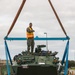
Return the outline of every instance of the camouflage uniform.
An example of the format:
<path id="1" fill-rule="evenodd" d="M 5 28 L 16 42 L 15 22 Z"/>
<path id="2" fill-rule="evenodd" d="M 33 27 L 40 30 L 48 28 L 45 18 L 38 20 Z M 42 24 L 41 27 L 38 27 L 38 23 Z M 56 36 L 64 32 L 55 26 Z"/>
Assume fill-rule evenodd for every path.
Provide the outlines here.
<path id="1" fill-rule="evenodd" d="M 30 50 L 30 46 L 31 48 L 31 53 L 33 53 L 34 45 L 34 36 L 32 37 L 27 38 L 27 47 L 28 53 Z M 33 33 L 34 31 L 31 27 L 31 31 L 29 27 L 26 29 L 27 33 Z"/>

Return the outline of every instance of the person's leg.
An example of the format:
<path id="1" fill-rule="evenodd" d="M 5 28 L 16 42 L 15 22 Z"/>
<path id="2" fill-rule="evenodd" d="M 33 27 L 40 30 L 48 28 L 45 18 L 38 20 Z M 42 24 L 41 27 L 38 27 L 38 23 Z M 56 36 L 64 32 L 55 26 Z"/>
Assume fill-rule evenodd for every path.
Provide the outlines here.
<path id="1" fill-rule="evenodd" d="M 27 51 L 30 52 L 30 39 L 27 39 Z"/>
<path id="2" fill-rule="evenodd" d="M 34 38 L 32 38 L 31 41 L 31 53 L 33 53 L 34 47 Z"/>

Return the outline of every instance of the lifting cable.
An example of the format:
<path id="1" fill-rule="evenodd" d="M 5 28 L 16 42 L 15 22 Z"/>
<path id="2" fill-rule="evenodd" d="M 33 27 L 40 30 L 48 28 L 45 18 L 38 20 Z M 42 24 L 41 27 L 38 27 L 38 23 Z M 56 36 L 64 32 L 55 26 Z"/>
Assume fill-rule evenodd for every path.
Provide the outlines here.
<path id="1" fill-rule="evenodd" d="M 67 38 L 67 34 L 59 18 L 52 4 L 50 0 L 48 0 L 51 7 L 59 23 L 63 31 Z"/>
<path id="2" fill-rule="evenodd" d="M 14 19 L 8 32 L 6 36 L 8 36 L 13 28 L 21 12 L 24 5 L 26 1 L 27 0 L 23 0 L 23 1 L 16 15 Z M 51 6 L 54 13 L 62 29 L 65 35 L 67 36 L 67 34 L 59 18 L 52 4 L 50 0 L 48 0 L 50 5 Z"/>
<path id="3" fill-rule="evenodd" d="M 21 5 L 14 19 L 8 32 L 6 36 L 7 37 L 10 33 L 14 26 L 18 18 L 23 7 L 26 1 L 27 0 L 23 0 Z"/>

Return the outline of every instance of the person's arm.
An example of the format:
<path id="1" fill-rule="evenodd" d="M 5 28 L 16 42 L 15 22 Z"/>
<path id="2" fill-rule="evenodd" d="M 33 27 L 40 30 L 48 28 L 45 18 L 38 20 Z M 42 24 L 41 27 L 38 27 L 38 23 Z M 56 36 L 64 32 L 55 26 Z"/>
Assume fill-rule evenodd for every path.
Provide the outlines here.
<path id="1" fill-rule="evenodd" d="M 35 31 L 32 29 L 31 31 L 28 27 L 26 30 L 26 31 L 30 33 Z"/>

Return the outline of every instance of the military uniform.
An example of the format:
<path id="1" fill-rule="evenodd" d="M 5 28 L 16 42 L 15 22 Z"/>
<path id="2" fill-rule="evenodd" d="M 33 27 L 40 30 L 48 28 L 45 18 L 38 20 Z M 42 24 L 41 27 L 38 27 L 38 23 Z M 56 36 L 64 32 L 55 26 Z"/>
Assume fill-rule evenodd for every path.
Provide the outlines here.
<path id="1" fill-rule="evenodd" d="M 31 53 L 33 53 L 34 45 L 34 32 L 33 34 L 34 30 L 32 28 L 28 27 L 26 30 L 27 34 L 27 49 L 29 53 L 30 51 L 30 46 L 31 48 Z"/>

